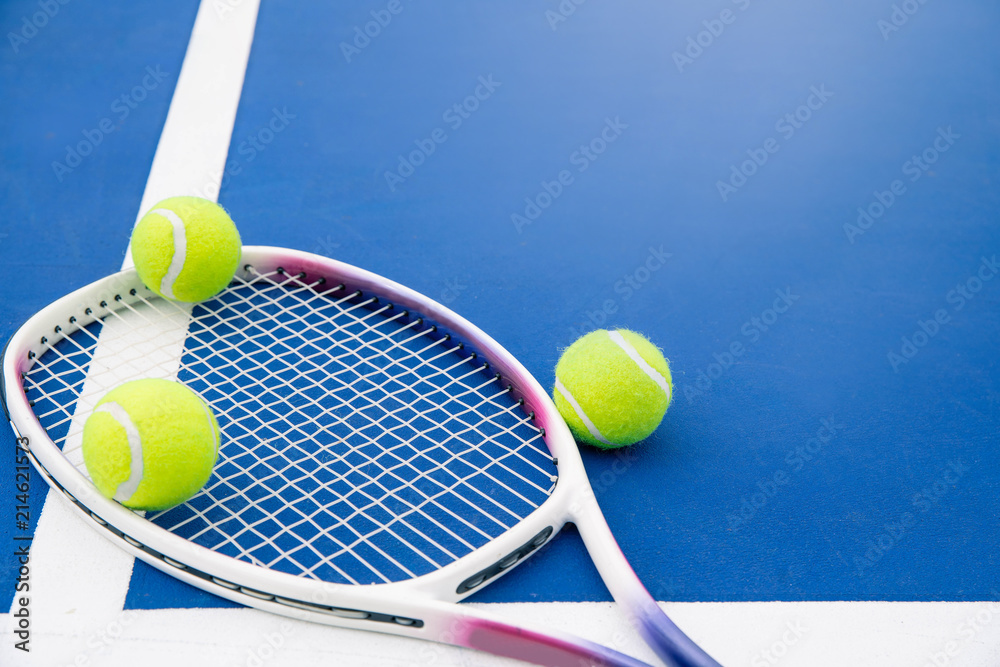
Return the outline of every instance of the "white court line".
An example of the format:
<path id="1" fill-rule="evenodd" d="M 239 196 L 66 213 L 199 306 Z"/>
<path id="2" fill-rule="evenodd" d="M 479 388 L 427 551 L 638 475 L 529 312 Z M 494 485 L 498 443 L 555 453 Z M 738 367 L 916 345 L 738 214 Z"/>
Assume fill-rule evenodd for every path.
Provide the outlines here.
<path id="1" fill-rule="evenodd" d="M 50 492 L 42 510 L 31 548 L 31 598 L 32 632 L 31 653 L 14 650 L 10 615 L 4 625 L 6 637 L 0 649 L 0 665 L 75 665 L 78 657 L 86 654 L 98 633 L 121 620 L 134 558 L 99 535 L 58 495 Z M 220 16 L 212 0 L 201 2 L 164 127 L 158 144 L 136 220 L 158 201 L 169 196 L 206 192 L 224 170 L 257 19 L 259 0 L 245 0 Z M 178 322 L 166 328 L 152 345 L 160 352 L 172 352 L 177 359 L 160 364 L 152 358 L 138 360 L 149 377 L 175 377 L 187 327 L 182 310 Z M 113 353 L 114 325 L 106 326 L 94 357 Z M 81 400 L 70 433 L 81 429 L 91 405 Z M 114 380 L 106 374 L 92 373 L 86 384 L 97 389 Z M 132 266 L 131 255 L 127 253 L 123 268 Z"/>
<path id="2" fill-rule="evenodd" d="M 152 164 L 136 221 L 158 202 L 167 197 L 200 193 L 204 197 L 217 198 L 219 182 L 224 171 L 254 34 L 260 0 L 220 3 L 214 0 L 202 0 L 168 114 Z M 133 265 L 129 252 L 123 267 Z M 225 12 L 218 12 L 218 4 L 225 4 Z"/>
<path id="3" fill-rule="evenodd" d="M 996 667 L 1000 662 L 1000 603 L 838 602 L 749 602 L 741 603 L 660 603 L 668 614 L 726 667 Z M 522 663 L 475 651 L 406 638 L 335 628 L 286 618 L 248 608 L 234 609 L 183 609 L 126 611 L 93 631 L 77 659 L 87 667 L 163 667 L 220 665 L 234 667 L 328 667 L 335 665 L 378 667 L 446 666 L 481 667 L 525 667 Z M 613 603 L 520 603 L 512 604 L 471 604 L 532 626 L 536 624 L 581 635 L 655 665 L 660 664 Z M 58 642 L 62 638 L 39 635 L 38 644 Z"/>

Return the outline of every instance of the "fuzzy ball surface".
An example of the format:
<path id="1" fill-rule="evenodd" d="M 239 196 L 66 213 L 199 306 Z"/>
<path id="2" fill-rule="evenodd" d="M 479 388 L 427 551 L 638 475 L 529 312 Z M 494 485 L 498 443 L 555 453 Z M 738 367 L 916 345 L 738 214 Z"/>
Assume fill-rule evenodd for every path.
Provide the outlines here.
<path id="1" fill-rule="evenodd" d="M 231 282 L 239 265 L 242 245 L 236 226 L 226 211 L 215 202 L 197 197 L 171 197 L 160 202 L 141 218 L 134 228 L 131 241 L 131 250 L 136 269 L 141 280 L 149 289 L 161 296 L 178 301 L 192 303 L 207 300 L 222 291 Z"/>
<path id="2" fill-rule="evenodd" d="M 220 429 L 211 408 L 193 391 L 180 383 L 162 379 L 142 379 L 125 383 L 108 392 L 98 403 L 85 424 L 83 434 L 83 457 L 90 477 L 101 494 L 133 509 L 164 510 L 186 501 L 200 490 L 211 476 L 220 445 Z"/>
<path id="3" fill-rule="evenodd" d="M 614 448 L 632 444 L 649 437 L 661 422 L 672 398 L 672 381 L 668 363 L 658 348 L 642 335 L 627 329 L 593 331 L 580 338 L 565 350 L 556 367 L 556 380 L 553 396 L 557 408 L 578 440 L 602 448 Z"/>

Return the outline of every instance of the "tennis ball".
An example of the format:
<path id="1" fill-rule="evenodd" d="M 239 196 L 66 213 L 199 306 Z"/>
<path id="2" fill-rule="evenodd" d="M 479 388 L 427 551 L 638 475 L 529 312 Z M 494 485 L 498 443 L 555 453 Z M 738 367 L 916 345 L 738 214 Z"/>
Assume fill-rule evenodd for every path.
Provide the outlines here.
<path id="1" fill-rule="evenodd" d="M 98 403 L 84 425 L 82 451 L 88 473 L 101 494 L 133 509 L 163 510 L 183 502 L 199 491 L 211 475 L 220 444 L 220 430 L 210 407 L 194 392 L 180 383 L 162 379 L 142 379 L 125 383 L 107 393 Z"/>
<path id="2" fill-rule="evenodd" d="M 231 282 L 239 264 L 241 252 L 241 240 L 235 225 L 224 209 L 215 202 L 197 197 L 173 197 L 161 201 L 140 219 L 132 233 L 131 250 L 138 276 L 149 289 L 163 297 L 189 303 L 207 300 L 220 292 Z"/>
<path id="3" fill-rule="evenodd" d="M 672 397 L 672 381 L 668 364 L 658 348 L 640 334 L 627 330 L 598 330 L 581 337 L 565 350 L 557 365 L 554 398 L 557 408 L 578 440 L 603 448 L 614 448 L 632 444 L 649 436 L 662 420 Z"/>

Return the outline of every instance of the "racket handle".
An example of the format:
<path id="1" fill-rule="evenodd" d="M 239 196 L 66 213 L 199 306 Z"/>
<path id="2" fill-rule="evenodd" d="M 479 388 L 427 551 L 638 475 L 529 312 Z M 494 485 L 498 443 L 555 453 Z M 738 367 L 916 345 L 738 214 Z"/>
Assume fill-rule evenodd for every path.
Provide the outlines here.
<path id="1" fill-rule="evenodd" d="M 633 625 L 646 642 L 669 667 L 723 667 L 685 634 L 662 610 L 640 581 L 618 545 L 592 493 L 588 496 L 577 500 L 571 520 L 575 523 L 601 577 L 614 598 L 626 611 Z"/>
<path id="2" fill-rule="evenodd" d="M 425 639 L 483 651 L 499 656 L 548 667 L 650 667 L 648 664 L 604 646 L 567 633 L 546 630 L 541 632 L 510 623 L 487 612 L 462 606 L 462 611 L 455 611 L 455 604 L 431 602 L 436 612 L 431 616 L 424 616 L 429 620 L 418 636 Z"/>
<path id="3" fill-rule="evenodd" d="M 664 662 L 671 667 L 721 667 L 721 665 L 677 627 L 650 596 L 651 607 L 644 611 L 636 611 L 636 618 L 640 631 L 648 645 L 652 647 Z"/>

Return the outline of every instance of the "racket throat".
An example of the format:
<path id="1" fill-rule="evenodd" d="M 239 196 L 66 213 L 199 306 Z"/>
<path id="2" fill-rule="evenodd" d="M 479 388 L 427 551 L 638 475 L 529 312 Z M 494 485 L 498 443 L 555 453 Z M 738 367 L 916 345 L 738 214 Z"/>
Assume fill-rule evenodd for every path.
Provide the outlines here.
<path id="1" fill-rule="evenodd" d="M 669 667 L 722 667 L 678 628 L 666 615 L 641 582 L 616 541 L 592 492 L 582 495 L 574 505 L 574 515 L 573 519 L 602 579 L 614 598 L 623 608 L 633 628 Z"/>

